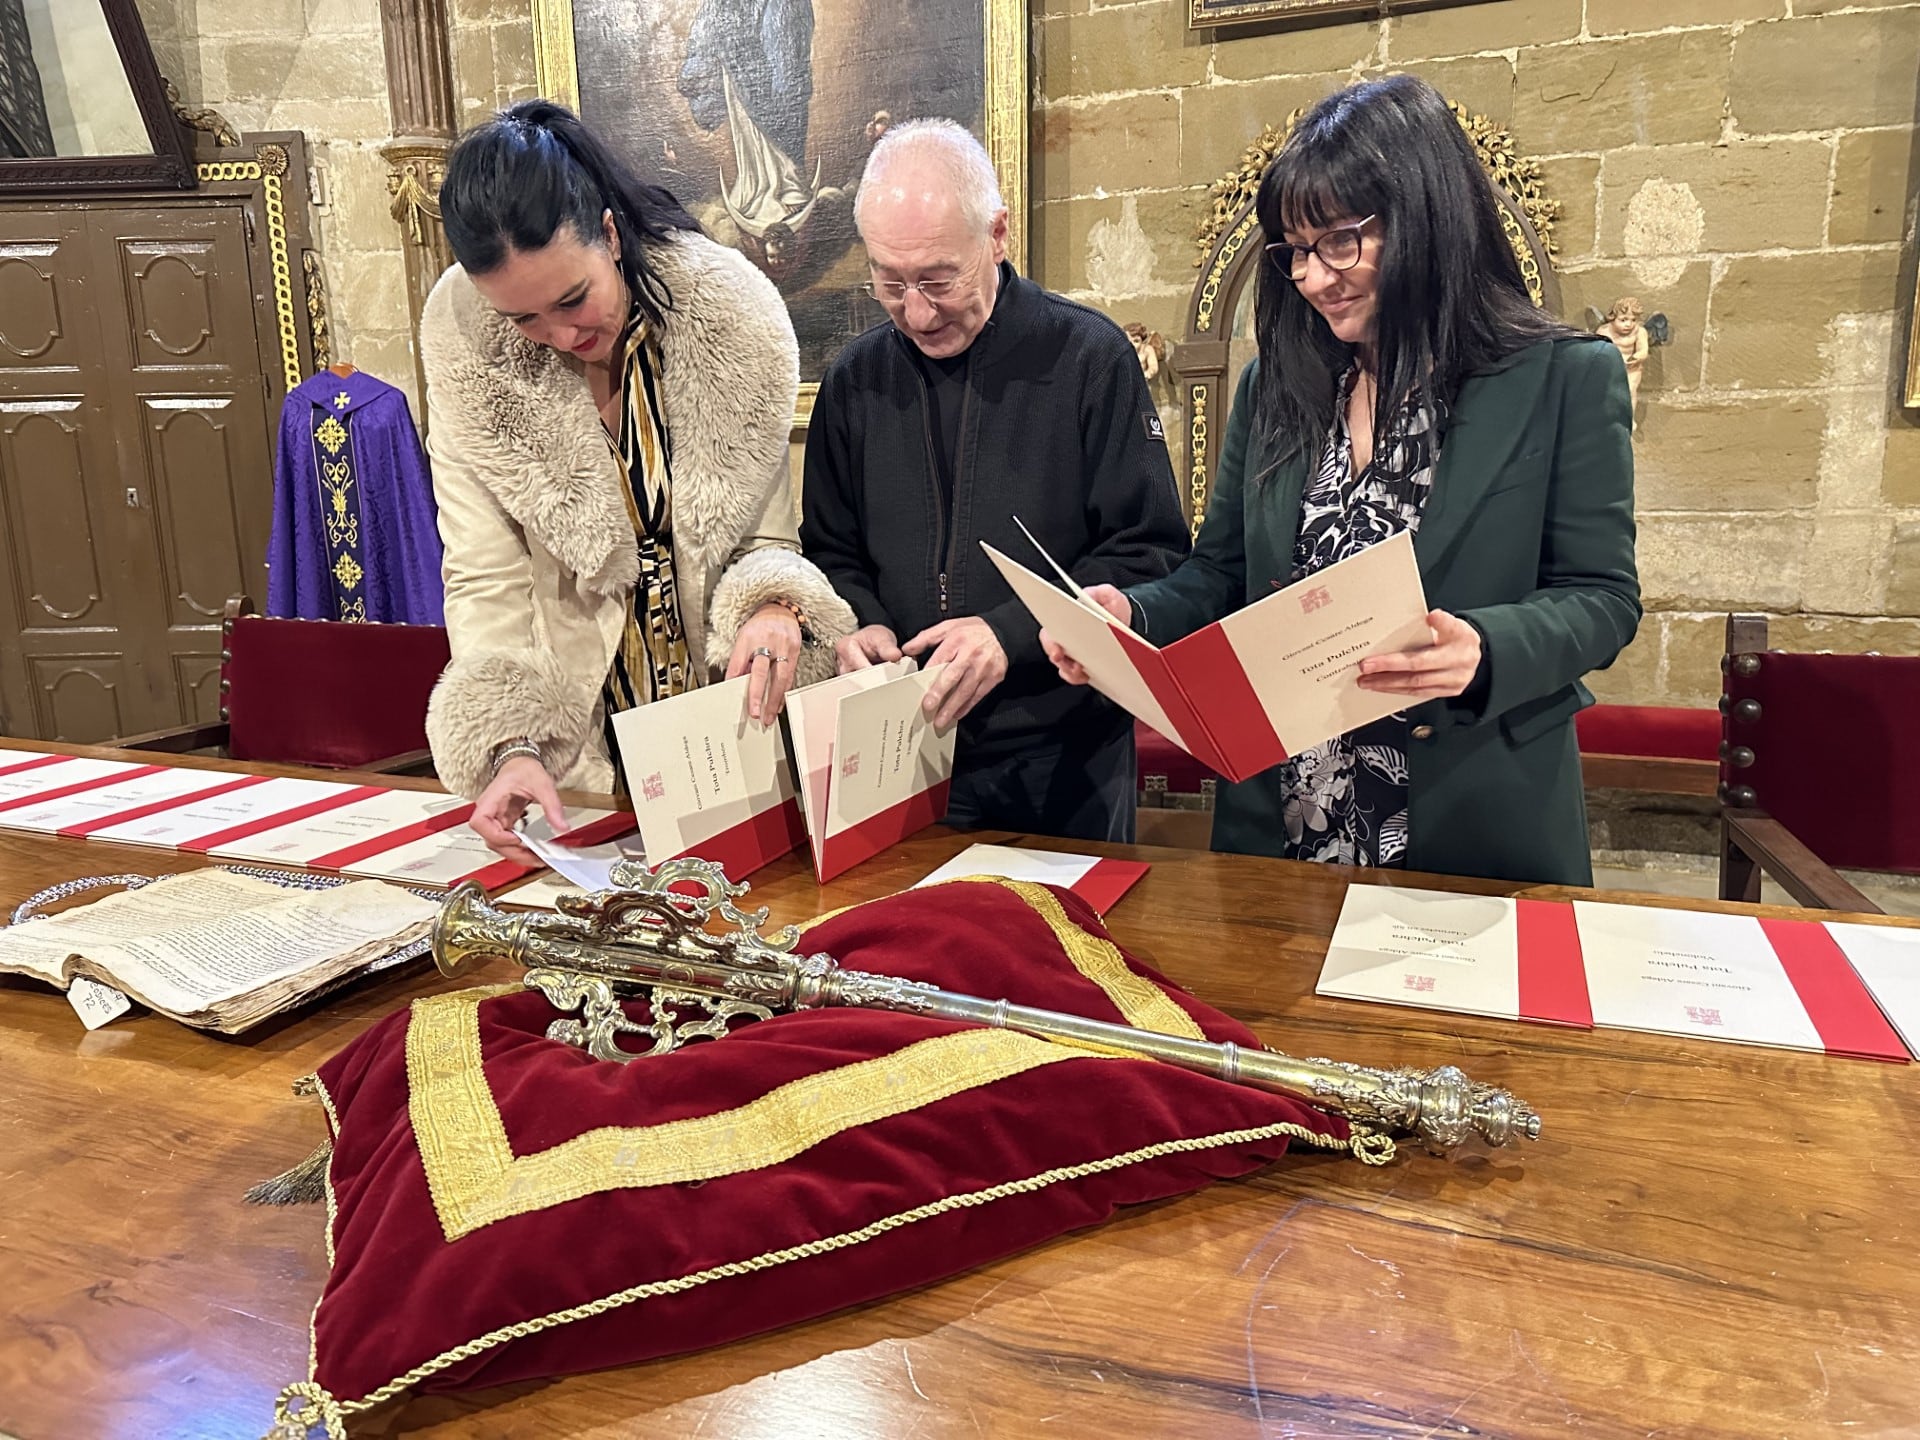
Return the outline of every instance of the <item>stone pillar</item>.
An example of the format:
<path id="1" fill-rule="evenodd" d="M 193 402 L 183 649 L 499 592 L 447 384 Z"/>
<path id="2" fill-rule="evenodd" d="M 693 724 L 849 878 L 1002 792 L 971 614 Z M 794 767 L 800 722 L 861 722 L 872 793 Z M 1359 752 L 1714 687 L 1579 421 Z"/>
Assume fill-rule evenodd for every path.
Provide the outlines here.
<path id="1" fill-rule="evenodd" d="M 380 0 L 393 140 L 380 149 L 389 166 L 388 184 L 394 221 L 401 226 L 415 367 L 419 367 L 418 324 L 424 303 L 435 281 L 451 261 L 440 222 L 438 194 L 455 125 L 446 0 Z M 424 375 L 419 376 L 422 427 L 427 423 Z"/>

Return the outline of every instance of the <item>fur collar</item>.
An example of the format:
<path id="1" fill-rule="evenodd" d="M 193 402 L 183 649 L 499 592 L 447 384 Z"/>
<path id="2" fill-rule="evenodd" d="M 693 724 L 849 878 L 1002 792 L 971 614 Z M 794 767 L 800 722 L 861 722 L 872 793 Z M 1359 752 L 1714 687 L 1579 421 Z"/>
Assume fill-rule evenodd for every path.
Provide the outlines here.
<path id="1" fill-rule="evenodd" d="M 457 264 L 441 276 L 423 310 L 420 333 L 431 426 L 446 426 L 444 452 L 467 464 L 514 521 L 577 577 L 582 589 L 602 595 L 630 588 L 638 574 L 634 535 L 616 470 L 581 367 L 557 351 L 530 342 L 483 300 Z M 783 301 L 771 282 L 740 253 L 688 232 L 653 248 L 649 256 L 673 298 L 660 338 L 662 407 L 671 438 L 676 548 L 713 568 L 722 565 L 764 505 L 770 486 L 787 483 L 787 455 L 798 376 L 797 347 Z"/>

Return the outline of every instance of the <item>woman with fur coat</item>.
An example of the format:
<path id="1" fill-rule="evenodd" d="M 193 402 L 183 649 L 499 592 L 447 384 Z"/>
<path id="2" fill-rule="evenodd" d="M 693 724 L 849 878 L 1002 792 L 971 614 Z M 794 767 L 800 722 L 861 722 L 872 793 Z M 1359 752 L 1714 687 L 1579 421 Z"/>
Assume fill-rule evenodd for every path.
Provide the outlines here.
<path id="1" fill-rule="evenodd" d="M 514 829 L 530 802 L 563 829 L 557 788 L 611 790 L 618 762 L 609 736 L 614 713 L 726 676 L 748 675 L 751 718 L 771 724 L 790 685 L 833 674 L 834 641 L 854 628 L 853 614 L 799 550 L 788 473 L 788 441 L 798 376 L 796 340 L 779 293 L 745 258 L 708 240 L 668 191 L 640 182 L 564 106 L 533 100 L 512 107 L 464 136 L 451 153 L 439 203 L 456 264 L 438 282 L 423 311 L 420 341 L 431 419 L 429 447 L 444 550 L 445 605 L 452 659 L 429 705 L 428 734 L 442 782 L 477 801 L 471 825 L 500 854 L 531 862 Z"/>

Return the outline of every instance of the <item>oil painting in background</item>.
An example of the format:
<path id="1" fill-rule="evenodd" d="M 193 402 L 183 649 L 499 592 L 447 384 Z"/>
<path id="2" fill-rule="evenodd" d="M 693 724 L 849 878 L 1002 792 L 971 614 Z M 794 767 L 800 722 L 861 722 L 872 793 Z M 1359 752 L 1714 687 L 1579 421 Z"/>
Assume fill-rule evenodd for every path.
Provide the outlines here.
<path id="1" fill-rule="evenodd" d="M 715 239 L 740 250 L 776 282 L 787 301 L 799 341 L 801 378 L 812 385 L 845 341 L 885 317 L 858 288 L 869 278 L 852 220 L 852 202 L 871 145 L 889 125 L 918 116 L 948 116 L 980 135 L 986 99 L 985 6 L 965 0 L 572 0 L 580 113 L 643 174 L 672 190 Z"/>

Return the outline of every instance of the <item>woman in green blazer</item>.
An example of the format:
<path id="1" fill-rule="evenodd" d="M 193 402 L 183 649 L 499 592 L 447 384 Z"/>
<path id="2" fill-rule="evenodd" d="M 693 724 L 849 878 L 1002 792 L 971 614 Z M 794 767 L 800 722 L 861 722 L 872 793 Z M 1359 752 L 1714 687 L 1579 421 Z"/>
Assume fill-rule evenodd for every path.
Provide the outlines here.
<path id="1" fill-rule="evenodd" d="M 1337 738 L 1221 792 L 1213 847 L 1292 858 L 1541 882 L 1590 883 L 1591 866 L 1573 715 L 1592 700 L 1580 677 L 1608 665 L 1632 638 L 1640 613 L 1634 549 L 1630 402 L 1623 364 L 1610 342 L 1562 327 L 1534 309 L 1500 223 L 1490 183 L 1441 98 L 1416 77 L 1396 76 L 1331 95 L 1305 116 L 1263 180 L 1256 207 L 1269 244 L 1255 311 L 1260 360 L 1246 368 L 1234 399 L 1212 501 L 1191 557 L 1169 577 L 1125 591 L 1095 586 L 1089 596 L 1162 646 L 1391 535 L 1409 530 L 1430 606 L 1431 648 L 1364 661 L 1361 685 L 1408 698 L 1404 712 Z M 1082 668 L 1044 636 L 1064 678 L 1084 684 Z"/>

